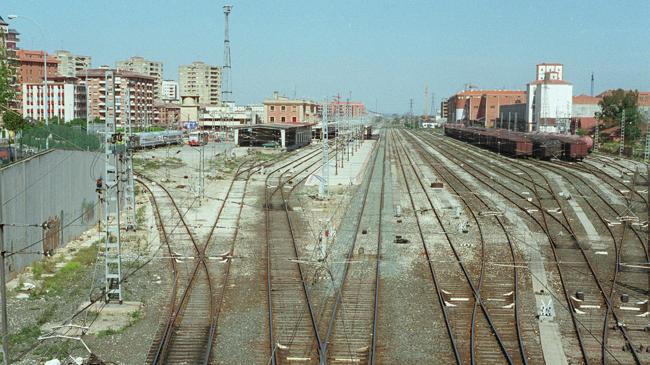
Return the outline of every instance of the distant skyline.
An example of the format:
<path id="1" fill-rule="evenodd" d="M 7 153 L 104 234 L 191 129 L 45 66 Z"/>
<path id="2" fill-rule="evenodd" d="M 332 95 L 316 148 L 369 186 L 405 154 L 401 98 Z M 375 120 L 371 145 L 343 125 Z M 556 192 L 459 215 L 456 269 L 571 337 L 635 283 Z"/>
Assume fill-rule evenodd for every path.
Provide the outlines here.
<path id="1" fill-rule="evenodd" d="M 0 6 L 0 15 L 21 33 L 19 47 L 25 49 L 65 50 L 92 57 L 94 68 L 104 64 L 114 67 L 116 61 L 136 56 L 163 62 L 165 79 L 178 80 L 178 66 L 198 60 L 221 66 L 223 62 L 223 4 L 233 4 L 230 22 L 233 98 L 239 103 L 260 102 L 277 90 L 282 94 L 319 100 L 336 95 L 362 101 L 373 111 L 377 100 L 380 113 L 409 112 L 409 99 L 413 97 L 414 113 L 422 113 L 425 84 L 429 89 L 429 100 L 435 92 L 437 108 L 441 99 L 461 90 L 468 82 L 483 89 L 525 89 L 525 84 L 534 79 L 535 63 L 557 62 L 565 64 L 565 79 L 574 85 L 574 95 L 590 93 L 590 72 L 595 74 L 595 93 L 612 88 L 650 90 L 650 1 L 561 0 L 523 1 L 518 0 L 446 2 L 422 1 L 247 1 L 116 0 L 108 2 L 73 0 L 4 0 Z M 9 14 L 24 15 L 41 24 L 45 33 L 43 38 L 34 23 L 24 19 L 7 20 Z"/>

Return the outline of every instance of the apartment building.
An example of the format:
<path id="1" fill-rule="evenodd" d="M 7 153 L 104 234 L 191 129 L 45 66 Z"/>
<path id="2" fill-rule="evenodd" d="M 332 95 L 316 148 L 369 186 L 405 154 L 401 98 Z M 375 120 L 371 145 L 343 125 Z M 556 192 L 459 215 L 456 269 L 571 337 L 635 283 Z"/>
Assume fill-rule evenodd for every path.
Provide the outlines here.
<path id="1" fill-rule="evenodd" d="M 18 84 L 43 82 L 44 78 L 44 54 L 47 58 L 46 65 L 48 78 L 55 77 L 58 75 L 58 65 L 59 61 L 54 57 L 47 55 L 45 51 L 31 50 L 17 50 L 16 52 L 18 60 Z"/>
<path id="2" fill-rule="evenodd" d="M 0 16 L 0 62 L 6 62 L 11 72 L 11 82 L 15 89 L 18 90 L 17 71 L 18 65 L 17 46 L 19 39 L 19 33 L 14 29 L 10 28 L 7 22 Z M 18 110 L 20 106 L 17 98 L 9 102 L 8 106 L 14 110 Z M 3 114 L 3 110 L 0 110 L 0 116 Z"/>
<path id="3" fill-rule="evenodd" d="M 221 68 L 216 66 L 212 66 L 199 61 L 195 61 L 190 65 L 183 65 L 179 67 L 179 86 L 180 96 L 198 96 L 198 100 L 199 104 L 216 106 L 221 104 Z"/>
<path id="4" fill-rule="evenodd" d="M 164 126 L 168 128 L 178 128 L 180 125 L 180 114 L 181 108 L 180 104 L 172 103 L 156 103 L 154 106 L 154 124 L 161 126 Z"/>
<path id="5" fill-rule="evenodd" d="M 180 100 L 179 93 L 179 82 L 172 80 L 163 80 L 162 85 L 162 100 L 166 102 L 176 102 Z"/>
<path id="6" fill-rule="evenodd" d="M 130 113 L 132 126 L 140 126 L 154 124 L 154 101 L 153 92 L 156 78 L 138 73 L 127 71 L 111 70 L 114 71 L 115 85 L 115 94 L 116 122 L 121 125 L 127 121 L 125 112 L 127 103 L 125 96 L 125 91 L 128 87 L 130 95 Z M 89 106 L 89 121 L 98 118 L 101 122 L 105 121 L 105 79 L 108 68 L 101 68 L 99 69 L 89 69 L 87 73 L 88 100 Z"/>
<path id="7" fill-rule="evenodd" d="M 54 57 L 59 61 L 58 68 L 58 75 L 66 77 L 83 77 L 86 70 L 91 67 L 91 56 L 75 55 L 68 51 L 64 50 L 58 50 L 54 52 Z"/>
<path id="8" fill-rule="evenodd" d="M 86 85 L 75 78 L 71 77 L 62 77 L 56 76 L 47 82 L 48 96 L 48 119 L 50 120 L 56 117 L 63 121 L 68 122 L 76 118 L 85 119 L 87 107 L 86 92 Z M 44 101 L 44 85 L 41 81 L 37 83 L 22 83 L 22 113 L 23 117 L 38 120 L 43 120 L 45 112 Z"/>
<path id="9" fill-rule="evenodd" d="M 116 61 L 116 69 L 122 71 L 128 71 L 141 74 L 155 78 L 154 79 L 154 89 L 153 91 L 155 100 L 161 100 L 162 98 L 163 63 L 161 62 L 153 61 L 142 58 L 144 57 L 135 56 L 123 61 Z"/>
<path id="10" fill-rule="evenodd" d="M 330 117 L 339 119 L 342 118 L 356 118 L 366 115 L 366 110 L 365 106 L 362 102 L 350 101 L 344 101 L 336 99 L 329 103 L 328 112 Z"/>

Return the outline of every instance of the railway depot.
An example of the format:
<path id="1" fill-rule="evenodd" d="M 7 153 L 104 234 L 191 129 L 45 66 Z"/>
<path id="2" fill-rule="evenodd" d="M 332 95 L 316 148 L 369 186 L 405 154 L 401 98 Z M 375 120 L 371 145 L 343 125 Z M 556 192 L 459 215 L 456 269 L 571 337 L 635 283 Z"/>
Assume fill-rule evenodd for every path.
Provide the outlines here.
<path id="1" fill-rule="evenodd" d="M 650 355 L 647 351 L 648 327 L 647 170 L 633 160 L 616 160 L 601 154 L 534 156 L 538 135 L 447 126 L 444 130 L 407 129 L 387 120 L 376 120 L 353 133 L 337 132 L 327 141 L 329 185 L 324 196 L 319 186 L 323 175 L 323 141 L 312 140 L 311 125 L 235 128 L 235 143 L 208 141 L 197 146 L 174 142 L 177 135 L 159 132 L 141 135 L 141 141 L 160 139 L 163 144 L 135 151 L 137 227 L 123 235 L 124 303 L 103 303 L 101 295 L 88 298 L 73 290 L 66 299 L 74 304 L 47 323 L 47 334 L 58 336 L 60 325 L 82 326 L 73 331 L 97 357 L 125 363 L 201 363 L 208 357 L 208 363 L 373 363 L 426 363 L 433 358 L 445 363 L 504 363 L 523 364 L 599 362 L 646 363 Z M 39 294 L 49 279 L 29 271 L 17 272 L 10 285 L 20 294 L 10 298 L 10 312 L 15 313 L 30 294 L 25 283 Z M 51 261 L 67 265 L 79 249 L 74 243 L 70 248 L 53 250 Z M 63 319 L 90 309 L 98 315 L 86 330 L 78 319 Z M 83 234 L 81 247 L 93 247 L 96 230 Z M 573 151 L 561 145 L 584 141 L 560 141 L 559 151 Z M 81 355 L 84 346 L 77 342 L 70 347 Z M 285 140 L 275 148 L 264 148 L 265 143 Z"/>
<path id="2" fill-rule="evenodd" d="M 0 235 L 0 365 L 337 365 L 504 364 L 509 365 L 650 364 L 650 101 L 647 45 L 650 1 L 563 3 L 561 7 L 514 3 L 499 7 L 473 2 L 401 2 L 390 5 L 351 1 L 160 2 L 138 0 L 109 5 L 88 1 L 73 8 L 56 1 L 5 0 L 0 19 Z M 591 33 L 594 24 L 616 24 Z"/>

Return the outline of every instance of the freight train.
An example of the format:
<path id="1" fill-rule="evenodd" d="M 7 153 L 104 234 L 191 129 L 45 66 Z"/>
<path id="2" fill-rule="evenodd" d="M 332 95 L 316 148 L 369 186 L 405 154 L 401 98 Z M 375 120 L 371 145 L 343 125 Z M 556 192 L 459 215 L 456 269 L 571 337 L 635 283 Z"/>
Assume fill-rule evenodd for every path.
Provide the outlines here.
<path id="1" fill-rule="evenodd" d="M 152 148 L 174 144 L 182 144 L 184 135 L 182 131 L 168 130 L 167 131 L 151 132 L 143 132 L 137 133 L 131 136 L 130 141 L 132 148 L 139 149 Z"/>
<path id="2" fill-rule="evenodd" d="M 518 157 L 532 157 L 547 160 L 553 158 L 574 161 L 581 161 L 590 152 L 593 142 L 590 137 L 537 132 L 531 133 L 516 132 L 500 129 L 490 129 L 471 127 L 466 127 L 460 124 L 444 126 L 445 135 L 502 154 Z"/>

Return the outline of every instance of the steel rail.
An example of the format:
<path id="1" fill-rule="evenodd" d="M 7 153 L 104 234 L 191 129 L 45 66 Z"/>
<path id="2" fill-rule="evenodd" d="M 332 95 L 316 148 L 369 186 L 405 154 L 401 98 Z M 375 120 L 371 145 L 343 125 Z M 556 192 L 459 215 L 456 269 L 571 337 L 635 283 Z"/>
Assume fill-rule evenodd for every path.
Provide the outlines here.
<path id="1" fill-rule="evenodd" d="M 615 265 L 611 288 L 608 296 L 601 284 L 599 287 L 608 307 L 604 317 L 601 353 L 602 362 L 605 363 L 606 348 L 608 337 L 607 335 L 609 330 L 608 321 L 610 311 L 617 323 L 622 323 L 615 311 L 612 301 L 620 266 L 620 255 L 623 245 L 625 232 L 627 225 L 623 225 L 623 230 L 619 244 L 616 243 L 615 235 L 601 214 L 588 199 L 583 199 L 597 216 L 609 232 L 614 243 L 615 255 Z M 586 186 L 611 210 L 616 214 L 621 214 L 613 205 L 596 192 L 594 188 L 581 177 L 577 174 L 545 163 L 543 166 L 560 174 L 568 174 L 581 182 Z M 624 326 L 617 326 L 621 331 L 627 344 L 628 344 L 635 360 L 637 364 L 641 363 L 636 350 L 627 333 Z M 648 258 L 647 248 L 644 244 L 643 240 L 636 230 L 632 229 L 638 240 L 646 256 L 646 262 Z M 580 194 L 580 190 L 573 180 L 566 179 Z M 597 274 L 590 263 L 587 263 L 593 275 L 600 281 L 597 277 Z M 586 258 L 587 262 L 590 259 Z"/>
<path id="2" fill-rule="evenodd" d="M 264 204 L 265 220 L 265 236 L 267 264 L 267 296 L 269 328 L 269 342 L 271 357 L 271 363 L 274 365 L 277 363 L 275 336 L 273 329 L 274 323 L 273 317 L 272 288 L 272 275 L 270 233 L 270 205 L 274 195 L 280 190 L 283 203 L 287 217 L 289 228 L 292 238 L 292 242 L 297 259 L 298 258 L 296 242 L 295 242 L 293 230 L 288 214 L 287 205 L 282 190 L 284 186 L 288 181 L 281 181 L 283 173 L 278 177 L 278 185 L 270 193 L 268 190 L 269 182 L 272 176 L 282 169 L 292 164 L 299 166 L 304 163 L 308 163 L 315 155 L 308 155 L 297 160 L 276 168 L 268 173 L 265 179 L 265 200 Z M 311 303 L 311 296 L 307 288 L 302 270 L 301 264 L 296 262 L 299 274 L 301 278 L 303 293 L 306 299 L 308 311 L 312 322 L 312 326 L 318 347 L 319 356 L 323 356 L 324 352 L 322 348 L 322 344 L 316 321 L 315 312 Z M 299 171 L 296 175 L 302 174 L 320 161 L 317 160 Z M 292 191 L 298 185 L 293 183 Z M 308 175 L 300 181 L 306 180 Z"/>
<path id="3" fill-rule="evenodd" d="M 454 336 L 447 309 L 444 303 L 444 299 L 441 287 L 435 269 L 432 264 L 432 259 L 431 254 L 425 240 L 420 219 L 416 214 L 415 216 L 420 238 L 427 261 L 428 266 L 437 295 L 438 301 L 442 311 L 446 329 L 449 337 L 451 347 L 457 364 L 460 365 L 462 362 L 459 349 Z M 398 160 L 398 164 L 403 177 L 411 205 L 414 211 L 416 210 L 415 202 L 413 196 L 410 186 L 407 181 L 406 172 L 405 172 L 401 157 L 395 146 L 392 145 Z"/>
<path id="4" fill-rule="evenodd" d="M 550 241 L 550 247 L 553 254 L 564 295 L 569 311 L 576 336 L 577 337 L 582 356 L 586 364 L 589 364 L 589 360 L 580 329 L 579 328 L 579 322 L 575 315 L 575 309 L 570 299 L 570 295 L 566 286 L 566 282 L 559 264 L 559 259 L 556 250 L 556 244 L 555 240 L 552 236 L 546 218 L 546 214 L 542 214 L 542 222 L 539 221 L 537 217 L 533 216 L 525 207 L 511 199 L 506 195 L 500 192 L 490 185 L 482 183 L 487 187 L 503 197 L 528 215 L 542 230 Z M 447 152 L 435 147 L 433 143 L 423 139 L 425 143 L 450 159 L 458 161 L 456 157 Z M 541 196 L 538 191 L 537 184 L 533 184 L 533 193 L 541 205 Z M 467 168 L 464 168 L 465 171 L 478 181 L 483 181 Z M 456 147 L 458 152 L 463 151 L 459 146 L 450 143 L 449 145 Z M 540 206 L 540 211 L 543 211 L 543 207 Z M 439 140 L 442 138 L 438 136 Z"/>
<path id="5" fill-rule="evenodd" d="M 456 248 L 453 244 L 448 232 L 445 229 L 444 234 L 449 245 L 464 276 L 465 276 L 474 296 L 475 300 L 478 301 L 485 318 L 487 321 L 504 356 L 509 364 L 514 364 L 513 360 L 505 346 L 504 342 L 495 325 L 487 308 L 480 295 L 480 293 L 466 266 L 461 259 L 459 254 Z M 442 220 L 428 194 L 425 194 L 426 196 L 432 211 L 440 227 L 444 227 Z M 407 159 L 412 167 L 414 172 L 414 174 L 423 190 L 426 191 L 422 179 L 419 174 L 417 174 L 415 167 L 416 165 L 408 154 L 405 154 Z M 473 365 L 474 358 L 470 357 Z"/>
<path id="6" fill-rule="evenodd" d="M 588 364 L 589 362 L 587 355 L 588 351 L 584 347 L 583 340 L 579 329 L 577 325 L 577 320 L 574 313 L 575 308 L 573 306 L 567 295 L 566 286 L 559 264 L 557 265 L 558 270 L 562 284 L 565 289 L 565 297 L 567 297 L 567 302 L 571 310 L 570 312 L 574 321 L 574 327 L 576 330 L 584 360 Z M 601 282 L 583 248 L 578 245 L 585 262 L 589 268 L 594 280 L 605 300 L 605 302 L 608 307 L 607 311 L 611 311 L 616 315 L 611 308 L 611 304 L 608 299 Z M 555 244 L 551 237 L 548 234 L 549 230 L 546 221 L 546 214 L 542 214 L 546 228 L 547 235 L 552 242 L 551 247 L 555 256 L 556 263 L 558 260 L 555 250 Z M 536 196 L 541 203 L 541 198 L 536 189 L 538 184 L 534 182 L 535 194 Z M 544 175 L 538 171 L 535 170 L 545 181 L 550 188 L 550 184 Z M 520 168 L 521 171 L 528 175 L 529 181 L 533 182 L 532 176 L 526 171 Z M 611 354 L 606 348 L 604 343 L 601 341 L 601 349 L 604 353 L 606 351 Z M 570 221 L 562 209 L 562 213 L 567 223 L 570 227 Z M 560 207 L 561 205 L 556 196 L 552 193 L 552 197 Z M 622 333 L 628 342 L 629 343 L 625 329 L 621 328 Z M 575 240 L 575 234 L 571 227 L 568 231 Z M 517 165 L 523 165 L 521 162 L 513 161 Z M 637 359 L 637 355 L 633 351 L 633 356 Z M 591 187 L 588 183 L 587 186 Z"/>
<path id="7" fill-rule="evenodd" d="M 509 233 L 500 217 L 496 216 L 494 218 L 497 222 L 506 238 L 513 265 L 513 276 L 515 329 L 519 348 L 519 352 L 523 364 L 528 364 L 524 343 L 519 315 L 519 298 L 518 271 L 516 263 L 515 249 Z M 453 190 L 458 195 L 470 212 L 478 227 L 482 245 L 484 245 L 484 241 L 483 234 L 480 222 L 471 208 L 466 198 L 461 195 L 455 184 L 451 184 L 449 180 L 445 179 L 447 186 Z M 439 165 L 469 192 L 473 190 L 461 179 L 444 164 L 440 163 Z M 440 170 L 436 165 L 431 162 L 432 155 L 427 153 L 424 159 L 440 178 L 442 176 Z M 482 198 L 478 195 L 471 194 L 486 208 L 489 208 L 489 204 Z M 412 132 L 407 132 L 413 142 L 419 142 Z M 481 277 L 483 277 L 484 260 L 481 261 Z M 426 153 L 421 144 L 420 149 L 422 153 Z M 480 290 L 483 279 L 481 279 L 479 285 Z M 476 301 L 475 303 L 473 317 L 476 310 Z"/>
<path id="8" fill-rule="evenodd" d="M 172 314 L 168 320 L 160 342 L 157 348 L 152 364 L 157 364 L 160 362 L 164 362 L 168 352 L 171 339 L 176 322 L 183 316 L 183 312 L 186 307 L 186 303 L 195 284 L 198 271 L 201 266 L 205 272 L 208 289 L 209 305 L 208 313 L 212 316 L 214 313 L 212 296 L 213 297 L 212 279 L 210 277 L 210 271 L 205 260 L 205 253 L 210 243 L 212 235 L 215 229 L 227 200 L 231 192 L 235 181 L 246 161 L 239 166 L 234 178 L 231 181 L 224 200 L 219 209 L 215 221 L 205 242 L 201 247 L 191 234 L 193 246 L 197 254 L 197 260 L 190 276 L 189 281 L 178 304 L 174 309 Z M 188 226 L 174 201 L 173 205 L 180 215 L 184 225 Z M 158 184 L 166 193 L 173 202 L 171 195 L 168 190 L 160 184 Z M 211 344 L 207 344 L 208 351 L 211 347 Z M 207 319 L 212 323 L 212 318 Z M 207 354 L 207 359 L 211 354 Z"/>
<path id="9" fill-rule="evenodd" d="M 346 280 L 348 271 L 352 260 L 357 239 L 357 235 L 355 233 L 350 244 L 350 248 L 347 253 L 342 275 L 341 290 L 337 290 L 335 300 L 332 309 L 332 315 L 328 323 L 326 334 L 323 340 L 324 344 L 325 355 L 326 357 L 328 352 L 330 339 L 333 332 L 335 321 L 337 317 L 336 314 L 341 301 L 343 284 Z M 357 228 L 357 233 L 359 229 L 363 215 L 367 205 L 367 199 L 370 188 L 370 182 L 374 173 L 375 166 L 378 153 L 377 153 L 376 149 L 373 149 L 373 160 L 370 172 L 369 172 L 363 199 L 361 210 L 357 217 L 355 225 Z"/>

